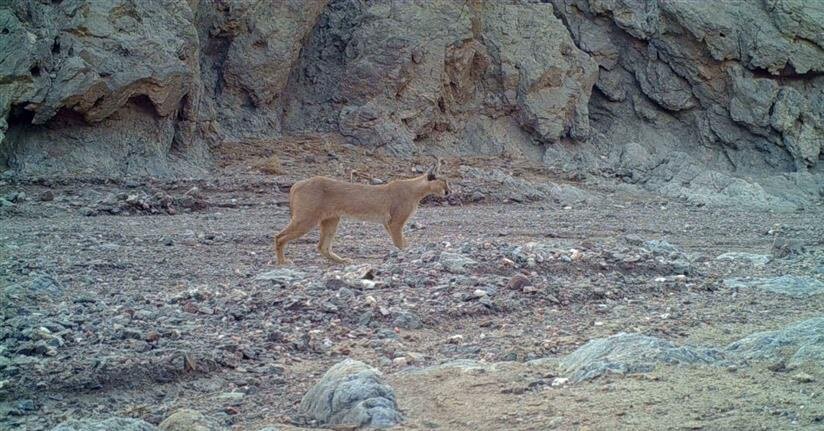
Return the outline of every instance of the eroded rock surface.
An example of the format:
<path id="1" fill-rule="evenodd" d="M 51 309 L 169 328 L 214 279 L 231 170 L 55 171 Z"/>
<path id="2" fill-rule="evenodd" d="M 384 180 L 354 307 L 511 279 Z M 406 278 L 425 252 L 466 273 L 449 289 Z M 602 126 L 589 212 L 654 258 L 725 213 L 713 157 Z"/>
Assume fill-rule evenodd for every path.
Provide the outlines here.
<path id="1" fill-rule="evenodd" d="M 359 361 L 346 359 L 328 370 L 317 384 L 308 391 L 301 401 L 300 410 L 324 426 L 344 426 L 382 428 L 388 428 L 401 422 L 401 416 L 396 403 L 393 389 L 383 381 L 381 372 Z"/>
<path id="2" fill-rule="evenodd" d="M 129 418 L 114 417 L 103 420 L 84 419 L 80 420 L 75 419 L 66 421 L 53 428 L 52 431 L 109 431 L 113 430 L 130 431 L 157 431 L 158 428 L 142 420 Z"/>
<path id="3" fill-rule="evenodd" d="M 800 298 L 808 297 L 814 295 L 824 294 L 824 283 L 812 277 L 789 275 L 774 277 L 746 278 L 729 278 L 724 280 L 724 286 L 740 289 L 753 288 L 762 290 L 781 295 L 786 295 L 791 297 Z"/>
<path id="4" fill-rule="evenodd" d="M 797 323 L 781 329 L 756 333 L 728 345 L 725 350 L 730 355 L 739 359 L 759 361 L 785 360 L 790 367 L 809 365 L 820 366 L 824 357 L 824 317 L 818 317 Z"/>
<path id="5" fill-rule="evenodd" d="M 723 359 L 722 353 L 713 349 L 679 346 L 668 341 L 653 337 L 637 334 L 620 333 L 609 337 L 592 340 L 564 358 L 561 362 L 561 366 L 569 373 L 572 382 L 577 382 L 593 379 L 608 374 L 626 374 L 650 372 L 659 364 L 673 365 L 678 364 L 713 364 Z"/>
<path id="6" fill-rule="evenodd" d="M 483 2 L 377 0 L 241 1 L 225 2 L 166 0 L 128 2 L 123 0 L 47 2 L 24 0 L 0 5 L 0 48 L 9 53 L 0 64 L 0 161 L 16 176 L 110 176 L 207 175 L 211 151 L 235 141 L 329 132 L 351 143 L 399 156 L 429 153 L 464 155 L 512 155 L 538 161 L 561 170 L 605 176 L 700 205 L 736 205 L 792 209 L 820 200 L 824 190 L 824 80 L 823 13 L 814 1 L 714 2 L 576 0 Z"/>

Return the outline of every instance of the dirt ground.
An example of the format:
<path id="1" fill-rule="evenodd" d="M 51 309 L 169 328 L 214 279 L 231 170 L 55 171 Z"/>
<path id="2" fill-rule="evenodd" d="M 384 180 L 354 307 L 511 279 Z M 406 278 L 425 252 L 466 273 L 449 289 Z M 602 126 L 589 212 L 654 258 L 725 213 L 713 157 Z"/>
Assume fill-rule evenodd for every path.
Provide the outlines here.
<path id="1" fill-rule="evenodd" d="M 447 161 L 447 169 L 458 164 L 504 164 L 519 177 L 567 182 L 593 194 L 589 203 L 527 202 L 429 202 L 417 214 L 407 232 L 411 248 L 397 252 L 381 227 L 355 221 L 343 221 L 334 246 L 337 253 L 373 269 L 375 283 L 361 287 L 341 284 L 335 276 L 347 270 L 324 262 L 315 250 L 317 231 L 287 248 L 287 254 L 306 277 L 283 285 L 255 278 L 273 268 L 271 238 L 289 219 L 284 194 L 290 182 L 313 171 L 345 177 L 364 156 L 334 148 L 335 156 L 302 153 L 297 141 L 293 151 L 274 152 L 251 144 L 225 155 L 216 181 L 132 182 L 2 182 L 0 196 L 23 191 L 27 195 L 0 215 L 0 283 L 5 288 L 38 279 L 42 288 L 36 294 L 6 295 L 2 309 L 0 364 L 0 429 L 43 430 L 71 417 L 132 416 L 157 424 L 177 408 L 190 407 L 235 430 L 256 430 L 267 425 L 306 425 L 296 408 L 303 394 L 328 367 L 348 356 L 380 368 L 394 388 L 409 429 L 824 429 L 823 370 L 808 370 L 813 382 L 801 382 L 765 363 L 738 370 L 714 367 L 665 367 L 645 375 L 607 378 L 563 387 L 546 386 L 547 369 L 527 365 L 526 361 L 565 354 L 591 339 L 621 332 L 638 332 L 682 343 L 721 346 L 743 336 L 823 314 L 824 294 L 801 300 L 756 291 L 724 288 L 723 277 L 792 274 L 821 276 L 824 253 L 824 207 L 789 213 L 759 212 L 741 208 L 700 207 L 583 183 L 508 161 Z M 628 258 L 638 240 L 664 239 L 691 256 L 691 267 L 684 278 L 653 264 Z M 521 266 L 510 263 L 511 249 L 531 243 L 584 253 L 584 260 Z M 805 255 L 773 260 L 762 266 L 714 259 L 723 252 L 742 251 L 769 255 L 776 236 L 804 243 Z M 407 370 L 458 359 L 508 363 L 498 372 L 449 369 L 417 375 Z M 474 256 L 479 265 L 467 271 L 446 272 L 430 258 L 433 253 L 461 250 Z M 169 197 L 128 204 L 112 213 L 109 195 L 144 193 Z M 411 167 L 380 159 L 375 176 L 411 175 Z M 531 280 L 532 290 L 507 289 L 507 282 L 518 273 Z M 472 296 L 481 287 L 491 292 L 485 303 Z"/>

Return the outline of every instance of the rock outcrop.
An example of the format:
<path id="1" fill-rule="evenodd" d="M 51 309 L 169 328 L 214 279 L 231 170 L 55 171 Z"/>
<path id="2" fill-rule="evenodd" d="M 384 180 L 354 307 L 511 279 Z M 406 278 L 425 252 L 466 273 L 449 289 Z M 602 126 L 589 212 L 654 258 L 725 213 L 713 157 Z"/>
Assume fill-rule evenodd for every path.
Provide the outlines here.
<path id="1" fill-rule="evenodd" d="M 196 166 L 206 154 L 193 136 L 191 129 L 197 120 L 196 109 L 199 97 L 198 39 L 191 10 L 185 2 L 156 0 L 143 2 L 112 1 L 96 2 L 72 1 L 46 3 L 37 1 L 21 0 L 0 8 L 0 50 L 3 54 L 0 70 L 0 150 L 10 168 L 23 175 L 70 174 L 105 176 L 174 172 L 171 158 L 177 158 L 182 164 Z"/>
<path id="2" fill-rule="evenodd" d="M 668 341 L 653 337 L 637 334 L 620 333 L 606 338 L 593 339 L 562 359 L 561 366 L 570 376 L 573 383 L 589 380 L 608 374 L 628 374 L 650 372 L 658 365 L 713 364 L 723 359 L 723 355 L 720 351 L 712 349 L 686 346 L 678 346 Z"/>
<path id="3" fill-rule="evenodd" d="M 551 0 L 578 45 L 598 63 L 599 73 L 590 105 L 596 152 L 600 149 L 605 162 L 594 168 L 669 195 L 703 203 L 744 203 L 757 206 L 790 205 L 809 199 L 820 199 L 822 184 L 820 162 L 824 140 L 824 45 L 819 34 L 824 34 L 822 11 L 811 3 L 791 0 L 764 2 L 705 2 L 597 0 Z"/>
<path id="4" fill-rule="evenodd" d="M 311 132 L 336 133 L 355 144 L 402 156 L 424 152 L 461 155 L 518 155 L 568 170 L 604 175 L 694 203 L 797 207 L 824 195 L 824 15 L 816 3 L 797 0 L 702 2 L 603 0 L 500 1 L 298 0 L 279 1 L 125 0 L 47 2 L 22 0 L 0 6 L 0 149 L 0 159 L 14 175 L 125 176 L 201 174 L 209 167 L 209 151 L 227 141 Z"/>
<path id="5" fill-rule="evenodd" d="M 439 0 L 431 2 L 381 2 L 336 1 L 324 12 L 304 52 L 290 86 L 285 120 L 288 130 L 338 131 L 355 142 L 375 148 L 384 147 L 391 153 L 406 155 L 433 148 L 452 153 L 479 154 L 499 154 L 507 151 L 538 154 L 536 144 L 556 142 L 565 137 L 586 138 L 589 133 L 588 100 L 597 72 L 595 62 L 575 46 L 568 32 L 549 5 L 491 2 L 458 2 Z"/>

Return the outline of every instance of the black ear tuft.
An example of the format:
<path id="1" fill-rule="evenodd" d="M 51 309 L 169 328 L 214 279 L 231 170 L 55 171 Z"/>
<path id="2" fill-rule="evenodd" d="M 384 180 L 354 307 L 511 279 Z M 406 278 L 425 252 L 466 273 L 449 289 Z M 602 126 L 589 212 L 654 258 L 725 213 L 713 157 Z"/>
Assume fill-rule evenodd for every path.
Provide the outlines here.
<path id="1" fill-rule="evenodd" d="M 427 179 L 429 181 L 434 181 L 436 178 L 435 174 L 431 172 L 429 174 L 428 172 Z"/>

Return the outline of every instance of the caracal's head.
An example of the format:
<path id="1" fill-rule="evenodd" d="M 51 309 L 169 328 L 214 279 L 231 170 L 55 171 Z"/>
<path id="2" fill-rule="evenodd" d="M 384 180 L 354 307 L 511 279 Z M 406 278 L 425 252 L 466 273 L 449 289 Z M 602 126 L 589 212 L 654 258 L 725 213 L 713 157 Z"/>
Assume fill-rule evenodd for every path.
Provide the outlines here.
<path id="1" fill-rule="evenodd" d="M 430 193 L 440 197 L 444 197 L 450 193 L 450 189 L 447 180 L 440 176 L 439 170 L 440 166 L 440 159 L 438 159 L 436 163 L 427 171 L 426 176 L 427 185 L 428 185 Z"/>

